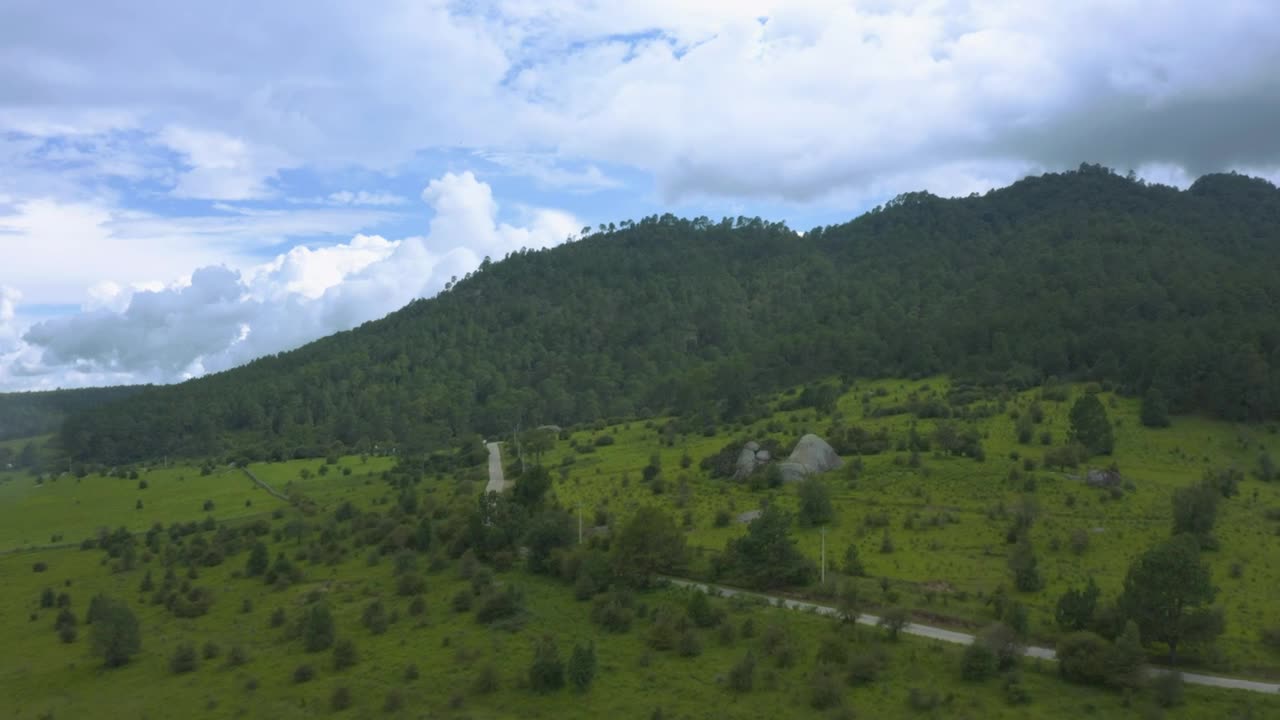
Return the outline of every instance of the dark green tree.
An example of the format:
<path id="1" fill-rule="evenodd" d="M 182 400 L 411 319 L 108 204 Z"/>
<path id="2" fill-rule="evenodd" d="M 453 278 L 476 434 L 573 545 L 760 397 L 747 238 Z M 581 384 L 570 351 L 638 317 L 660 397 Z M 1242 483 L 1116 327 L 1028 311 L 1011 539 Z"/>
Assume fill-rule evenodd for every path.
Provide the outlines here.
<path id="1" fill-rule="evenodd" d="M 569 682 L 576 691 L 583 692 L 587 691 L 595 678 L 597 662 L 594 644 L 590 642 L 584 645 L 576 645 L 569 659 L 566 669 Z"/>
<path id="2" fill-rule="evenodd" d="M 564 686 L 565 680 L 565 669 L 564 664 L 560 657 L 555 639 L 549 635 L 544 635 L 535 642 L 533 661 L 529 669 L 529 683 L 532 690 L 539 693 L 546 693 L 558 690 Z"/>
<path id="3" fill-rule="evenodd" d="M 302 633 L 305 648 L 307 652 L 317 652 L 327 649 L 332 646 L 335 638 L 335 624 L 331 613 L 326 603 L 322 602 L 316 602 L 309 607 L 303 620 Z"/>
<path id="4" fill-rule="evenodd" d="M 1209 569 L 1199 558 L 1199 544 L 1193 536 L 1184 534 L 1165 541 L 1142 554 L 1129 568 L 1118 603 L 1122 616 L 1136 623 L 1144 642 L 1162 642 L 1168 646 L 1170 663 L 1175 665 L 1178 646 L 1185 642 L 1201 642 L 1211 640 L 1222 632 L 1221 616 L 1207 606 L 1217 597 Z"/>
<path id="5" fill-rule="evenodd" d="M 1146 659 L 1141 640 L 1140 630 L 1134 620 L 1128 620 L 1123 631 L 1115 640 L 1107 655 L 1105 672 L 1107 684 L 1122 688 L 1136 688 L 1141 686 L 1143 682 L 1142 668 Z"/>
<path id="6" fill-rule="evenodd" d="M 798 485 L 799 508 L 797 514 L 797 519 L 802 526 L 811 527 L 829 523 L 834 516 L 834 510 L 829 489 L 824 481 L 818 476 L 811 476 L 802 480 Z"/>
<path id="7" fill-rule="evenodd" d="M 1149 388 L 1143 397 L 1141 405 L 1140 418 L 1142 424 L 1147 427 L 1154 428 L 1164 428 L 1170 425 L 1168 406 L 1163 394 L 1157 388 Z"/>
<path id="8" fill-rule="evenodd" d="M 844 554 L 842 566 L 843 572 L 854 577 L 861 577 L 865 576 L 865 568 L 860 558 L 858 547 L 856 543 L 850 543 Z"/>
<path id="9" fill-rule="evenodd" d="M 105 665 L 110 668 L 124 666 L 141 648 L 141 629 L 137 617 L 129 607 L 122 602 L 103 596 L 96 596 L 90 610 L 89 616 L 92 627 L 91 641 L 93 654 L 103 658 Z"/>
<path id="10" fill-rule="evenodd" d="M 622 527 L 611 545 L 614 573 L 623 583 L 633 587 L 648 587 L 658 574 L 679 572 L 687 563 L 687 548 L 684 534 L 669 515 L 656 506 L 643 506 Z"/>
<path id="11" fill-rule="evenodd" d="M 1218 502 L 1221 496 L 1220 492 L 1207 482 L 1199 482 L 1192 485 L 1177 489 L 1172 496 L 1172 505 L 1173 517 L 1172 532 L 1174 536 L 1185 534 L 1193 535 L 1202 544 L 1212 544 L 1212 533 L 1216 520 Z"/>
<path id="12" fill-rule="evenodd" d="M 1055 620 L 1060 629 L 1067 632 L 1080 631 L 1090 627 L 1101 591 L 1091 575 L 1085 588 L 1069 588 L 1058 600 L 1055 611 Z"/>
<path id="13" fill-rule="evenodd" d="M 816 571 L 815 564 L 799 552 L 790 534 L 791 516 L 776 505 L 771 505 L 749 524 L 745 535 L 730 541 L 716 563 L 716 572 L 754 589 L 766 589 L 805 584 L 811 580 Z"/>
<path id="14" fill-rule="evenodd" d="M 1086 393 L 1075 402 L 1070 411 L 1070 442 L 1078 443 L 1086 448 L 1091 455 L 1110 455 L 1114 448 L 1113 430 L 1101 401 L 1093 393 Z"/>
<path id="15" fill-rule="evenodd" d="M 254 543 L 247 560 L 245 574 L 250 577 L 258 576 L 264 574 L 267 570 L 270 564 L 270 559 L 268 550 L 266 546 L 263 542 L 259 541 Z"/>
<path id="16" fill-rule="evenodd" d="M 1044 586 L 1044 580 L 1039 571 L 1036 555 L 1028 533 L 1021 533 L 1009 557 L 1008 564 L 1013 574 L 1015 588 L 1022 592 L 1035 592 L 1041 590 Z"/>

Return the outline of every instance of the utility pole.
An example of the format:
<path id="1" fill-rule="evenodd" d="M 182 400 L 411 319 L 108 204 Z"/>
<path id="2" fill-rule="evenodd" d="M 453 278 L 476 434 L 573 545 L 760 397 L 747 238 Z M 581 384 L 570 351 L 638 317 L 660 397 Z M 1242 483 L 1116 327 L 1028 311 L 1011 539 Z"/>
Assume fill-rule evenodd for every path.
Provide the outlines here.
<path id="1" fill-rule="evenodd" d="M 826 567 L 825 558 L 825 539 L 826 529 L 824 524 L 821 529 L 821 584 L 825 586 L 825 571 Z"/>

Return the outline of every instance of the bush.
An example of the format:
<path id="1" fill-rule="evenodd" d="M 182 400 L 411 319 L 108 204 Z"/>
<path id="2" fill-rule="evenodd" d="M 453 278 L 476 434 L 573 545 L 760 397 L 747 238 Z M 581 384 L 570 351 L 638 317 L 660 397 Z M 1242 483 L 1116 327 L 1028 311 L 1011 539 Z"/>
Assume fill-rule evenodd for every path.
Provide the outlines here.
<path id="1" fill-rule="evenodd" d="M 240 645 L 234 645 L 229 652 L 227 658 L 227 664 L 232 667 L 238 667 L 246 664 L 249 660 L 248 652 Z"/>
<path id="2" fill-rule="evenodd" d="M 73 643 L 78 638 L 78 628 L 74 625 L 64 625 L 57 630 L 60 641 L 67 644 Z"/>
<path id="3" fill-rule="evenodd" d="M 1180 672 L 1167 672 L 1157 675 L 1151 682 L 1151 686 L 1155 703 L 1163 708 L 1167 708 L 1182 705 L 1184 701 L 1184 678 Z"/>
<path id="4" fill-rule="evenodd" d="M 487 624 L 515 616 L 523 610 L 523 596 L 514 586 L 509 586 L 503 590 L 494 591 L 485 596 L 476 612 L 476 621 Z"/>
<path id="5" fill-rule="evenodd" d="M 182 674 L 194 671 L 198 666 L 197 654 L 194 646 L 189 643 L 183 643 L 178 645 L 170 659 L 170 668 L 173 673 L 178 674 Z"/>
<path id="6" fill-rule="evenodd" d="M 472 689 L 476 694 L 483 695 L 491 694 L 499 689 L 499 675 L 495 666 L 491 663 L 487 663 L 480 668 L 472 685 Z"/>
<path id="7" fill-rule="evenodd" d="M 48 566 L 46 562 L 42 561 L 37 561 L 39 562 L 34 563 L 32 567 L 33 571 L 37 573 L 42 573 L 48 571 Z"/>
<path id="8" fill-rule="evenodd" d="M 473 605 L 474 597 L 473 593 L 468 589 L 465 588 L 458 591 L 452 598 L 451 605 L 455 612 L 466 612 L 470 611 Z"/>
<path id="9" fill-rule="evenodd" d="M 891 640 L 897 640 L 900 633 L 910 622 L 910 613 L 906 608 L 896 607 L 885 611 L 878 622 L 878 626 L 885 629 L 887 637 Z"/>
<path id="10" fill-rule="evenodd" d="M 564 665 L 559 656 L 559 652 L 554 638 L 549 635 L 544 635 L 535 643 L 534 657 L 528 673 L 530 687 L 534 692 L 545 693 L 560 689 L 564 684 L 565 678 Z"/>
<path id="11" fill-rule="evenodd" d="M 853 687 L 867 685 L 875 681 L 886 666 L 888 661 L 888 656 L 884 649 L 878 646 L 854 652 L 850 657 L 847 667 L 846 682 Z"/>
<path id="12" fill-rule="evenodd" d="M 1067 680 L 1084 684 L 1103 684 L 1106 679 L 1106 662 L 1110 645 L 1105 639 L 1092 632 L 1083 631 L 1069 634 L 1062 638 L 1057 645 L 1057 651 L 1059 673 Z"/>
<path id="13" fill-rule="evenodd" d="M 417 680 L 420 676 L 420 672 L 418 667 L 415 663 L 410 663 L 405 666 L 402 676 L 405 681 L 410 681 Z"/>
<path id="14" fill-rule="evenodd" d="M 359 661 L 358 651 L 354 642 L 349 639 L 343 639 L 336 642 L 333 649 L 334 670 L 342 670 L 355 665 Z"/>
<path id="15" fill-rule="evenodd" d="M 348 687 L 344 686 L 340 686 L 336 688 L 331 696 L 330 703 L 331 709 L 335 711 L 341 711 L 350 707 L 352 703 L 351 693 Z"/>
<path id="16" fill-rule="evenodd" d="M 389 624 L 388 616 L 384 605 L 381 600 L 372 600 L 365 608 L 362 614 L 362 623 L 372 634 L 377 635 L 383 634 L 387 631 Z"/>
<path id="17" fill-rule="evenodd" d="M 730 689 L 739 693 L 749 692 L 753 689 L 756 661 L 753 653 L 748 651 L 745 656 L 734 665 L 729 672 L 728 681 Z"/>
<path id="18" fill-rule="evenodd" d="M 966 647 L 962 655 L 961 678 L 967 681 L 980 682 L 994 675 L 997 669 L 997 660 L 995 652 L 985 643 L 977 640 Z"/>
<path id="19" fill-rule="evenodd" d="M 682 657 L 696 657 L 702 653 L 702 647 L 701 642 L 697 634 L 692 628 L 688 628 L 681 634 L 676 647 L 678 654 Z"/>
<path id="20" fill-rule="evenodd" d="M 593 644 L 589 643 L 585 645 L 576 645 L 570 657 L 566 670 L 569 681 L 574 688 L 580 692 L 585 692 L 593 682 L 596 672 L 597 661 Z"/>
<path id="21" fill-rule="evenodd" d="M 215 643 L 211 641 L 207 641 L 202 648 L 202 655 L 205 660 L 210 660 L 215 659 L 221 655 L 221 648 Z"/>
<path id="22" fill-rule="evenodd" d="M 292 678 L 294 682 L 299 684 L 311 681 L 315 676 L 315 670 L 310 664 L 302 664 L 295 668 L 292 674 Z"/>
<path id="23" fill-rule="evenodd" d="M 839 705 L 843 698 L 842 689 L 833 666 L 826 664 L 818 664 L 810 676 L 810 703 L 813 708 L 823 710 Z"/>

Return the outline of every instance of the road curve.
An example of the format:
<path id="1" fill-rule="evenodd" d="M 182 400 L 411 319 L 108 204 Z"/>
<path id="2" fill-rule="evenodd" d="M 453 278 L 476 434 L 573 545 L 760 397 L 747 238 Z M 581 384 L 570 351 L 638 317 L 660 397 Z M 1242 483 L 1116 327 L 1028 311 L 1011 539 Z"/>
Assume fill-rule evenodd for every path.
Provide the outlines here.
<path id="1" fill-rule="evenodd" d="M 838 611 L 833 607 L 784 598 L 779 596 L 750 592 L 723 586 L 697 582 L 676 578 L 666 578 L 674 585 L 727 596 L 738 596 L 759 598 L 793 610 L 811 612 L 828 616 L 838 616 Z M 1183 680 L 1190 684 L 1275 694 L 1280 692 L 1280 684 L 1244 679 L 1182 672 Z M 937 627 L 911 623 L 901 631 L 907 634 L 958 644 L 970 644 L 975 640 L 972 635 Z M 1029 646 L 1023 650 L 1025 655 L 1046 660 L 1056 660 L 1056 654 L 1052 648 Z M 881 621 L 878 616 L 863 613 L 856 621 L 861 624 L 876 625 Z M 1159 675 L 1173 671 L 1163 668 L 1151 667 L 1147 669 L 1148 675 Z"/>
<path id="2" fill-rule="evenodd" d="M 486 445 L 489 452 L 489 478 L 486 488 L 486 493 L 493 492 L 501 493 L 506 488 L 501 461 L 500 447 L 500 443 L 496 442 L 490 442 Z"/>

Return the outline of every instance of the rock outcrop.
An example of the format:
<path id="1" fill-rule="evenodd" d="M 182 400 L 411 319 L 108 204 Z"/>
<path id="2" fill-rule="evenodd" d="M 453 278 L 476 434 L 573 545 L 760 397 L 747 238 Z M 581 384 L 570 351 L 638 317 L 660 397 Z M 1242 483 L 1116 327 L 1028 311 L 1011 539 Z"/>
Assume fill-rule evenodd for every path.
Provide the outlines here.
<path id="1" fill-rule="evenodd" d="M 842 467 L 843 461 L 826 441 L 812 433 L 803 436 L 787 459 L 778 463 L 778 468 L 784 482 L 795 482 L 807 476 L 825 472 Z M 739 480 L 747 478 L 760 468 L 774 460 L 769 450 L 761 448 L 757 442 L 752 441 L 745 444 L 736 459 L 734 477 Z"/>

